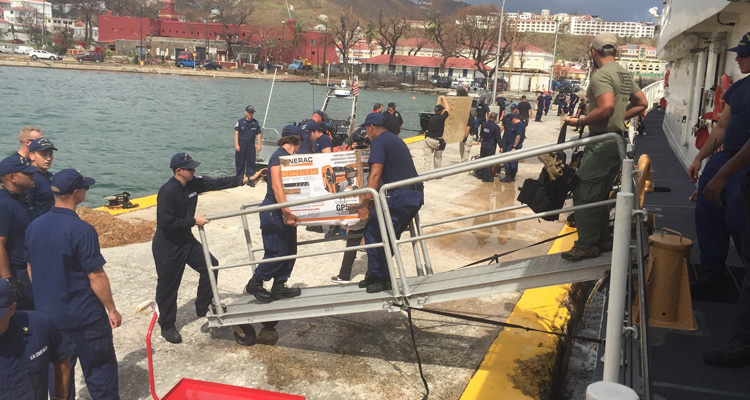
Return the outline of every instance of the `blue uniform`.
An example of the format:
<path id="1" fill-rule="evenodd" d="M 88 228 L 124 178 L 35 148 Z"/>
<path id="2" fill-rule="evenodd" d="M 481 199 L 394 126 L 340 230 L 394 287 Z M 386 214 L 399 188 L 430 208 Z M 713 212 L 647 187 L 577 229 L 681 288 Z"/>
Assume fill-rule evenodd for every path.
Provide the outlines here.
<path id="1" fill-rule="evenodd" d="M 545 102 L 544 109 L 544 115 L 547 115 L 552 101 L 552 97 L 551 94 L 547 93 L 544 97 Z"/>
<path id="2" fill-rule="evenodd" d="M 228 177 L 215 179 L 196 176 L 184 186 L 173 176 L 160 188 L 157 198 L 157 226 L 151 246 L 157 273 L 156 300 L 160 310 L 159 323 L 162 329 L 174 327 L 177 310 L 177 295 L 186 263 L 200 275 L 195 304 L 197 316 L 203 316 L 212 302 L 213 297 L 202 247 L 192 234 L 191 229 L 195 224 L 195 213 L 199 194 L 208 191 L 225 189 L 240 186 L 243 177 Z M 218 265 L 218 261 L 211 255 L 212 265 Z"/>
<path id="3" fill-rule="evenodd" d="M 519 144 L 515 146 L 517 150 L 522 148 L 522 144 L 525 138 L 525 130 L 526 126 L 520 120 L 518 123 L 514 124 L 510 130 L 506 129 L 503 138 L 505 146 L 504 152 L 508 152 L 513 150 L 516 137 L 520 136 Z M 505 162 L 505 171 L 506 175 L 515 178 L 518 171 L 518 161 Z"/>
<path id="4" fill-rule="evenodd" d="M 381 178 L 383 183 L 390 183 L 418 176 L 408 146 L 395 135 L 387 131 L 383 131 L 380 135 L 373 140 L 370 146 L 369 164 L 383 164 L 383 170 Z M 398 239 L 417 214 L 424 202 L 423 185 L 421 183 L 393 190 L 388 192 L 387 202 L 396 236 Z M 368 265 L 373 277 L 380 280 L 389 278 L 384 248 L 367 249 Z M 366 224 L 364 235 L 365 243 L 369 244 L 383 242 L 378 222 L 378 217 L 374 212 Z"/>
<path id="5" fill-rule="evenodd" d="M 562 114 L 567 112 L 567 108 L 566 97 L 564 93 L 559 93 L 556 98 L 558 106 L 558 116 L 562 115 Z"/>
<path id="6" fill-rule="evenodd" d="M 41 170 L 37 170 L 34 174 L 34 188 L 26 191 L 26 193 L 33 207 L 33 214 L 32 219 L 36 218 L 49 211 L 54 205 L 54 197 L 51 188 L 51 180 L 53 175 L 48 171 L 42 172 Z"/>
<path id="7" fill-rule="evenodd" d="M 9 322 L 8 330 L 0 336 L 0 400 L 47 400 L 48 372 L 48 364 L 62 361 L 74 354 L 74 345 L 52 322 L 47 316 L 37 312 L 16 311 Z"/>
<path id="8" fill-rule="evenodd" d="M 236 175 L 242 177 L 247 176 L 249 177 L 255 174 L 256 146 L 256 137 L 261 134 L 261 128 L 257 120 L 253 118 L 249 120 L 244 118 L 239 119 L 235 126 L 235 131 L 238 132 L 238 142 L 240 149 L 235 155 Z"/>
<path id="9" fill-rule="evenodd" d="M 310 133 L 306 130 L 308 122 L 313 122 L 315 121 L 305 119 L 300 125 L 300 127 L 303 131 L 303 133 L 300 137 L 301 141 L 298 151 L 294 154 L 313 154 L 313 145 L 312 140 L 310 136 Z"/>
<path id="10" fill-rule="evenodd" d="M 328 135 L 324 133 L 315 143 L 314 148 L 314 153 L 322 153 L 323 149 L 327 148 L 331 149 L 332 152 L 333 150 L 333 143 L 331 139 Z"/>
<path id="11" fill-rule="evenodd" d="M 500 127 L 493 121 L 488 121 L 481 125 L 481 130 L 479 134 L 481 142 L 480 153 L 480 158 L 491 156 L 496 154 L 496 150 L 501 141 Z M 486 182 L 491 182 L 495 179 L 491 172 L 491 167 L 489 167 L 480 169 L 477 173 L 477 177 Z"/>
<path id="12" fill-rule="evenodd" d="M 536 114 L 535 121 L 540 122 L 545 106 L 545 97 L 541 94 L 537 97 L 536 106 Z"/>
<path id="13" fill-rule="evenodd" d="M 569 115 L 571 116 L 575 113 L 576 106 L 579 100 L 579 96 L 575 93 L 571 93 L 570 96 L 570 104 L 568 108 L 569 108 Z"/>
<path id="14" fill-rule="evenodd" d="M 100 252 L 98 234 L 91 225 L 81 220 L 73 210 L 55 207 L 47 213 L 32 221 L 26 232 L 26 257 L 34 275 L 34 296 L 37 310 L 50 318 L 75 344 L 76 353 L 70 361 L 73 366 L 79 357 L 89 392 L 97 399 L 119 399 L 118 388 L 117 361 L 112 338 L 112 331 L 105 308 L 95 294 L 89 280 L 89 274 L 102 269 L 106 262 Z M 75 393 L 73 374 L 71 370 L 71 393 Z"/>
<path id="15" fill-rule="evenodd" d="M 9 259 L 11 276 L 26 284 L 21 297 L 16 299 L 19 310 L 34 310 L 34 298 L 29 277 L 26 270 L 25 249 L 25 232 L 32 218 L 33 210 L 31 203 L 25 194 L 12 192 L 0 187 L 0 236 L 7 239 L 5 249 Z"/>
<path id="16" fill-rule="evenodd" d="M 484 123 L 487 119 L 487 115 L 490 111 L 489 106 L 485 104 L 479 104 L 476 109 L 476 116 L 475 120 L 474 129 L 476 131 L 478 131 L 479 126 Z"/>
<path id="17" fill-rule="evenodd" d="M 297 254 L 297 227 L 284 224 L 281 208 L 259 213 L 260 225 L 264 248 L 264 259 Z M 286 282 L 290 276 L 296 260 L 288 260 L 258 264 L 254 274 L 265 282 L 274 279 L 274 285 Z M 277 204 L 274 194 L 270 174 L 265 177 L 267 184 L 267 193 L 260 206 Z M 272 167 L 280 165 L 280 157 L 291 155 L 284 148 L 279 147 L 270 158 L 268 164 L 269 172 Z"/>

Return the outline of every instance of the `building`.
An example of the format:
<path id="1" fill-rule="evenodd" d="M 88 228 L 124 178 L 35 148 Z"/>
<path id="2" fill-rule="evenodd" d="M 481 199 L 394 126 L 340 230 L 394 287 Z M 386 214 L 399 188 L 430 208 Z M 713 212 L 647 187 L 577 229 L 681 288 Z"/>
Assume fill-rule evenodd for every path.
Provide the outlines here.
<path id="1" fill-rule="evenodd" d="M 617 53 L 617 61 L 625 68 L 632 73 L 635 78 L 662 78 L 666 70 L 666 62 L 662 61 L 657 58 L 657 48 L 644 45 L 628 44 L 618 47 Z"/>
<path id="2" fill-rule="evenodd" d="M 582 16 L 573 16 L 570 18 L 569 33 L 573 35 L 577 35 L 594 36 L 603 32 L 610 32 L 620 37 L 649 38 L 655 35 L 656 23 L 638 22 L 605 21 L 597 16 L 587 15 Z"/>
<path id="3" fill-rule="evenodd" d="M 410 56 L 400 55 L 395 55 L 393 65 L 396 73 L 410 75 L 414 74 L 419 79 L 427 79 L 432 75 L 443 75 L 455 78 L 467 78 L 484 77 L 478 70 L 473 60 L 462 58 L 451 57 L 446 60 L 445 69 L 445 74 L 440 72 L 441 57 Z M 363 68 L 362 72 L 369 72 L 380 73 L 389 72 L 389 64 L 390 56 L 386 54 L 373 57 L 362 61 Z"/>

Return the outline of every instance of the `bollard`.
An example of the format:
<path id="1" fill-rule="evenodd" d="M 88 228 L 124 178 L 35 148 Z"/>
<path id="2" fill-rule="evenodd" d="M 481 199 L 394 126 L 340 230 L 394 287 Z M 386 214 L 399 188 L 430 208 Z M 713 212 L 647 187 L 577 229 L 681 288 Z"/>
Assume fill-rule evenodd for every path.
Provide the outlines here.
<path id="1" fill-rule="evenodd" d="M 634 390 L 626 386 L 612 382 L 599 381 L 589 385 L 586 391 L 586 400 L 639 400 L 639 397 Z"/>
<path id="2" fill-rule="evenodd" d="M 683 237 L 680 233 L 663 227 L 661 233 L 649 236 L 650 253 L 648 266 L 646 272 L 646 293 L 648 316 L 648 325 L 657 327 L 687 330 L 697 330 L 697 324 L 693 313 L 690 292 L 688 271 L 687 267 L 693 242 L 689 239 Z M 641 319 L 639 301 L 637 296 L 633 306 L 633 312 L 635 323 L 640 323 Z M 664 235 L 665 231 L 675 233 L 671 235 Z"/>

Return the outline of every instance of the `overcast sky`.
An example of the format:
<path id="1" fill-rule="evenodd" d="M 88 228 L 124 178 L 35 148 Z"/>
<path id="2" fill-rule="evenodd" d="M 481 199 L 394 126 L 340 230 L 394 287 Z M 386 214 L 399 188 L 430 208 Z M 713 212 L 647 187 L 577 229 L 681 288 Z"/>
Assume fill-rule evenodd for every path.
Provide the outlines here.
<path id="1" fill-rule="evenodd" d="M 543 8 L 548 9 L 553 13 L 570 13 L 598 15 L 607 20 L 616 21 L 630 21 L 657 22 L 648 12 L 648 9 L 655 6 L 659 8 L 660 15 L 663 7 L 663 0 L 633 0 L 621 1 L 599 0 L 506 0 L 505 7 L 508 12 L 525 11 L 539 14 Z M 502 0 L 489 1 L 485 0 L 463 0 L 470 4 L 492 3 L 500 7 Z"/>

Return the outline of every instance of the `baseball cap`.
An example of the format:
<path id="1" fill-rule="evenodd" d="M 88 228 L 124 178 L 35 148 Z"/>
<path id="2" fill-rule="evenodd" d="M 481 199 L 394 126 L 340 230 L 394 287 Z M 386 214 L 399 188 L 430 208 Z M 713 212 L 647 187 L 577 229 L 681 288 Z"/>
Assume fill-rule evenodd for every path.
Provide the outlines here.
<path id="1" fill-rule="evenodd" d="M 510 107 L 511 110 L 518 109 L 518 108 L 517 104 L 512 104 Z"/>
<path id="2" fill-rule="evenodd" d="M 382 114 L 375 112 L 371 112 L 373 113 L 368 114 L 363 124 L 364 125 L 385 126 L 384 122 L 385 118 Z"/>
<path id="3" fill-rule="evenodd" d="M 0 177 L 12 173 L 19 172 L 26 173 L 30 173 L 34 172 L 38 170 L 38 168 L 32 165 L 30 160 L 17 154 L 11 156 L 4 159 L 0 162 Z"/>
<path id="4" fill-rule="evenodd" d="M 521 119 L 520 115 L 516 113 L 512 113 L 509 115 L 510 119 Z"/>
<path id="5" fill-rule="evenodd" d="M 442 105 L 436 105 L 434 108 L 435 111 L 438 112 L 442 112 L 444 110 L 444 106 Z"/>
<path id="6" fill-rule="evenodd" d="M 55 174 L 52 178 L 51 187 L 53 193 L 58 194 L 69 194 L 77 189 L 89 187 L 95 183 L 95 179 L 88 177 L 83 177 L 79 171 L 74 169 L 63 169 Z"/>
<path id="7" fill-rule="evenodd" d="M 387 106 L 388 107 L 396 108 L 396 104 L 393 102 L 389 102 Z"/>
<path id="8" fill-rule="evenodd" d="M 31 152 L 49 149 L 58 150 L 49 140 L 43 137 L 35 139 L 29 144 L 29 152 Z"/>
<path id="9" fill-rule="evenodd" d="M 194 161 L 191 156 L 187 153 L 177 153 L 171 158 L 170 165 L 170 169 L 182 168 L 189 169 L 193 169 L 197 168 L 200 164 L 200 162 Z"/>
<path id="10" fill-rule="evenodd" d="M 250 113 L 254 113 L 255 111 L 254 107 L 250 105 L 248 105 L 245 109 L 246 112 Z"/>
<path id="11" fill-rule="evenodd" d="M 15 301 L 12 285 L 4 279 L 0 279 L 0 318 L 4 318 L 9 308 Z"/>
<path id="12" fill-rule="evenodd" d="M 302 136 L 304 133 L 303 129 L 295 125 L 286 125 L 282 130 L 282 137 L 292 136 L 295 135 Z"/>
<path id="13" fill-rule="evenodd" d="M 618 41 L 617 36 L 612 33 L 608 32 L 603 32 L 597 35 L 596 35 L 590 47 L 598 51 L 603 51 L 604 47 L 608 46 L 617 47 Z"/>
<path id="14" fill-rule="evenodd" d="M 315 122 L 311 120 L 304 124 L 302 129 L 303 129 L 309 133 L 320 130 L 319 125 Z"/>
<path id="15" fill-rule="evenodd" d="M 737 46 L 732 48 L 728 49 L 728 51 L 737 52 L 743 52 L 750 51 L 750 32 L 748 32 L 741 38 Z"/>
<path id="16" fill-rule="evenodd" d="M 323 118 L 325 118 L 325 113 L 323 111 L 319 110 L 315 110 L 313 114 L 316 114 Z"/>

